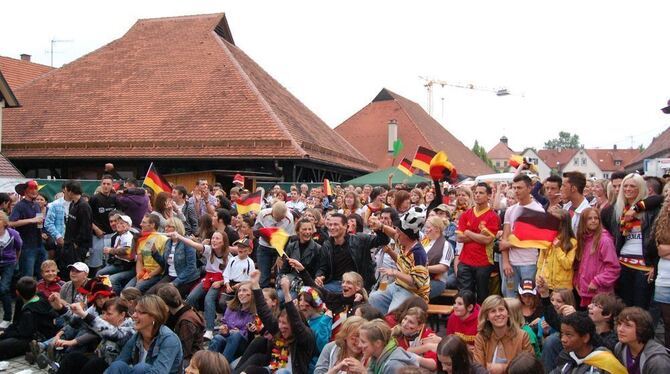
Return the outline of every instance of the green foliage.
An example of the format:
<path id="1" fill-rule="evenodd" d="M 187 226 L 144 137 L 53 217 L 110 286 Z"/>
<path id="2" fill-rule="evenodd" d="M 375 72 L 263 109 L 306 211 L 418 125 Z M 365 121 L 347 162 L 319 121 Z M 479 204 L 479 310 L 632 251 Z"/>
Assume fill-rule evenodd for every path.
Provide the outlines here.
<path id="1" fill-rule="evenodd" d="M 545 142 L 544 147 L 546 149 L 577 149 L 581 147 L 579 139 L 579 135 L 575 134 L 573 135 L 568 132 L 560 131 L 558 138 L 551 139 Z"/>
<path id="2" fill-rule="evenodd" d="M 480 145 L 479 144 L 477 140 L 475 140 L 474 147 L 473 145 L 472 152 L 485 162 L 489 167 L 495 170 L 495 168 L 492 161 L 488 158 L 487 153 L 484 147 Z"/>

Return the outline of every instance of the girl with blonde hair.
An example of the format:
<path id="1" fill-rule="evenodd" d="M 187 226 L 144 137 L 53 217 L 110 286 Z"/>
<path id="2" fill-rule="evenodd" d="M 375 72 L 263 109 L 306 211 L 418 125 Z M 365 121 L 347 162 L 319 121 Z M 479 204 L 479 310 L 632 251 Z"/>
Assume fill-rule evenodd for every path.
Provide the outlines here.
<path id="1" fill-rule="evenodd" d="M 335 339 L 325 345 L 319 357 L 313 374 L 336 374 L 346 372 L 344 359 L 348 358 L 353 358 L 360 361 L 363 357 L 361 348 L 359 344 L 359 329 L 367 321 L 360 317 L 352 316 L 344 322 L 339 332 L 335 335 Z"/>

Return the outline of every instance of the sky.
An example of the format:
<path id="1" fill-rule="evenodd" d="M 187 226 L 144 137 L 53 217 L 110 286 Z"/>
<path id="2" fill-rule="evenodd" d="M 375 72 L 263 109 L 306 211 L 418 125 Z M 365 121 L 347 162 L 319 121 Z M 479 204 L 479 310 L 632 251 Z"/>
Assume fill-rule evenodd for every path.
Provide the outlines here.
<path id="1" fill-rule="evenodd" d="M 0 17 L 5 32 L 0 35 L 0 55 L 18 58 L 21 53 L 31 54 L 33 63 L 51 64 L 50 41 L 54 40 L 53 64 L 58 68 L 121 37 L 138 19 L 225 12 L 236 44 L 331 127 L 338 125 L 369 103 L 385 87 L 427 108 L 427 95 L 422 76 L 457 84 L 471 84 L 478 87 L 507 88 L 513 95 L 500 97 L 491 92 L 434 85 L 434 118 L 470 148 L 476 139 L 489 151 L 503 134 L 508 137 L 511 149 L 520 151 L 528 147 L 542 148 L 544 142 L 564 131 L 577 134 L 587 148 L 629 148 L 647 144 L 670 125 L 670 116 L 660 112 L 670 97 L 670 53 L 664 49 L 670 34 L 669 1 L 391 1 L 299 1 L 226 1 L 118 0 L 113 2 L 21 0 L 3 4 Z"/>

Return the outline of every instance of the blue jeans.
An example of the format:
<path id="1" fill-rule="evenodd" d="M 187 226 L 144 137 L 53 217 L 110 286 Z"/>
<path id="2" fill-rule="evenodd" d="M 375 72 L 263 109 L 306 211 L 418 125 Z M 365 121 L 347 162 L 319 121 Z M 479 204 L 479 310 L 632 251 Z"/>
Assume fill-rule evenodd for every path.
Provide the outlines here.
<path id="1" fill-rule="evenodd" d="M 261 288 L 265 288 L 270 287 L 270 280 L 271 270 L 275 263 L 278 256 L 277 251 L 273 248 L 259 245 L 259 249 L 257 253 L 257 262 L 258 268 L 261 272 L 260 279 L 259 283 Z"/>
<path id="2" fill-rule="evenodd" d="M 146 280 L 138 280 L 137 277 L 133 277 L 126 285 L 126 287 L 135 287 L 143 293 L 147 291 L 153 286 L 160 281 L 161 277 L 162 276 L 158 275 L 150 278 Z"/>
<path id="3" fill-rule="evenodd" d="M 4 316 L 3 319 L 5 321 L 12 321 L 12 306 L 11 283 L 15 270 L 16 264 L 8 264 L 0 266 L 0 300 L 2 304 Z"/>
<path id="4" fill-rule="evenodd" d="M 441 294 L 446 288 L 447 284 L 444 282 L 437 280 L 430 279 L 430 288 L 429 299 L 432 299 L 441 295 Z"/>
<path id="5" fill-rule="evenodd" d="M 225 356 L 228 362 L 233 362 L 238 357 L 242 355 L 248 344 L 247 339 L 238 332 L 233 332 L 228 336 L 224 336 L 220 334 L 214 336 L 208 347 L 208 350 L 221 353 Z"/>
<path id="6" fill-rule="evenodd" d="M 197 309 L 202 299 L 204 298 L 204 311 L 206 327 L 206 330 L 213 330 L 215 325 L 216 313 L 216 306 L 221 289 L 219 288 L 210 287 L 206 292 L 201 281 L 190 293 L 186 300 L 187 303 Z"/>
<path id="7" fill-rule="evenodd" d="M 129 269 L 126 267 L 118 265 L 107 265 L 107 266 L 97 271 L 97 275 L 109 275 L 109 278 L 115 293 L 118 295 L 133 277 L 135 277 L 135 268 L 134 266 Z"/>
<path id="8" fill-rule="evenodd" d="M 542 354 L 541 359 L 543 364 L 545 368 L 545 372 L 548 373 L 552 370 L 557 366 L 557 360 L 560 353 L 563 349 L 562 344 L 560 340 L 560 335 L 557 331 L 544 339 L 542 350 Z"/>
<path id="9" fill-rule="evenodd" d="M 92 236 L 92 244 L 91 248 L 89 252 L 89 256 L 86 261 L 87 265 L 91 268 L 98 268 L 103 266 L 103 251 L 104 247 L 111 247 L 112 245 L 111 240 L 112 234 L 105 234 L 102 238 L 98 238 L 94 233 Z"/>
<path id="10" fill-rule="evenodd" d="M 47 259 L 47 255 L 46 251 L 42 245 L 38 247 L 24 247 L 22 248 L 19 260 L 19 274 L 22 276 L 27 276 L 34 277 L 37 279 L 41 279 L 40 270 L 42 262 Z"/>
<path id="11" fill-rule="evenodd" d="M 399 286 L 395 282 L 387 286 L 386 290 L 382 291 L 375 291 L 370 294 L 369 303 L 385 315 L 390 311 L 394 310 L 407 299 L 415 294 Z"/>
<path id="12" fill-rule="evenodd" d="M 149 372 L 152 368 L 151 366 L 145 363 L 141 363 L 133 366 L 133 367 L 122 361 L 115 361 L 105 370 L 104 374 L 144 374 Z"/>
<path id="13" fill-rule="evenodd" d="M 511 281 L 509 285 L 511 288 L 507 286 L 507 277 L 504 277 L 504 271 L 500 271 L 503 275 L 504 282 L 501 287 L 503 292 L 502 292 L 505 297 L 509 297 L 516 298 L 518 295 L 518 288 L 521 283 L 523 279 L 530 279 L 535 280 L 537 265 L 512 265 L 513 273 L 511 277 Z M 502 268 L 502 262 L 501 264 L 501 270 Z"/>
<path id="14" fill-rule="evenodd" d="M 329 291 L 332 292 L 337 293 L 341 293 L 342 291 L 342 281 L 340 280 L 335 280 L 324 284 L 324 288 Z"/>

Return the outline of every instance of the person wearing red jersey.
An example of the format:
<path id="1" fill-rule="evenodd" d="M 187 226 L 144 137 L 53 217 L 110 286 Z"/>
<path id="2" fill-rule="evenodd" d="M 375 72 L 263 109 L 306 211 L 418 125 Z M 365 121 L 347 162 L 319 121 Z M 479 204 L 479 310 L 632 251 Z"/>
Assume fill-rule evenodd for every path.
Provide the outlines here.
<path id="1" fill-rule="evenodd" d="M 492 243 L 501 224 L 498 215 L 489 208 L 489 201 L 492 191 L 491 187 L 485 183 L 478 183 L 475 189 L 474 196 L 475 206 L 462 214 L 459 220 L 457 232 L 457 241 L 464 243 L 461 253 L 457 255 L 457 280 L 459 289 L 466 289 L 475 293 L 478 303 L 482 303 L 489 295 L 489 280 L 492 264 Z"/>

